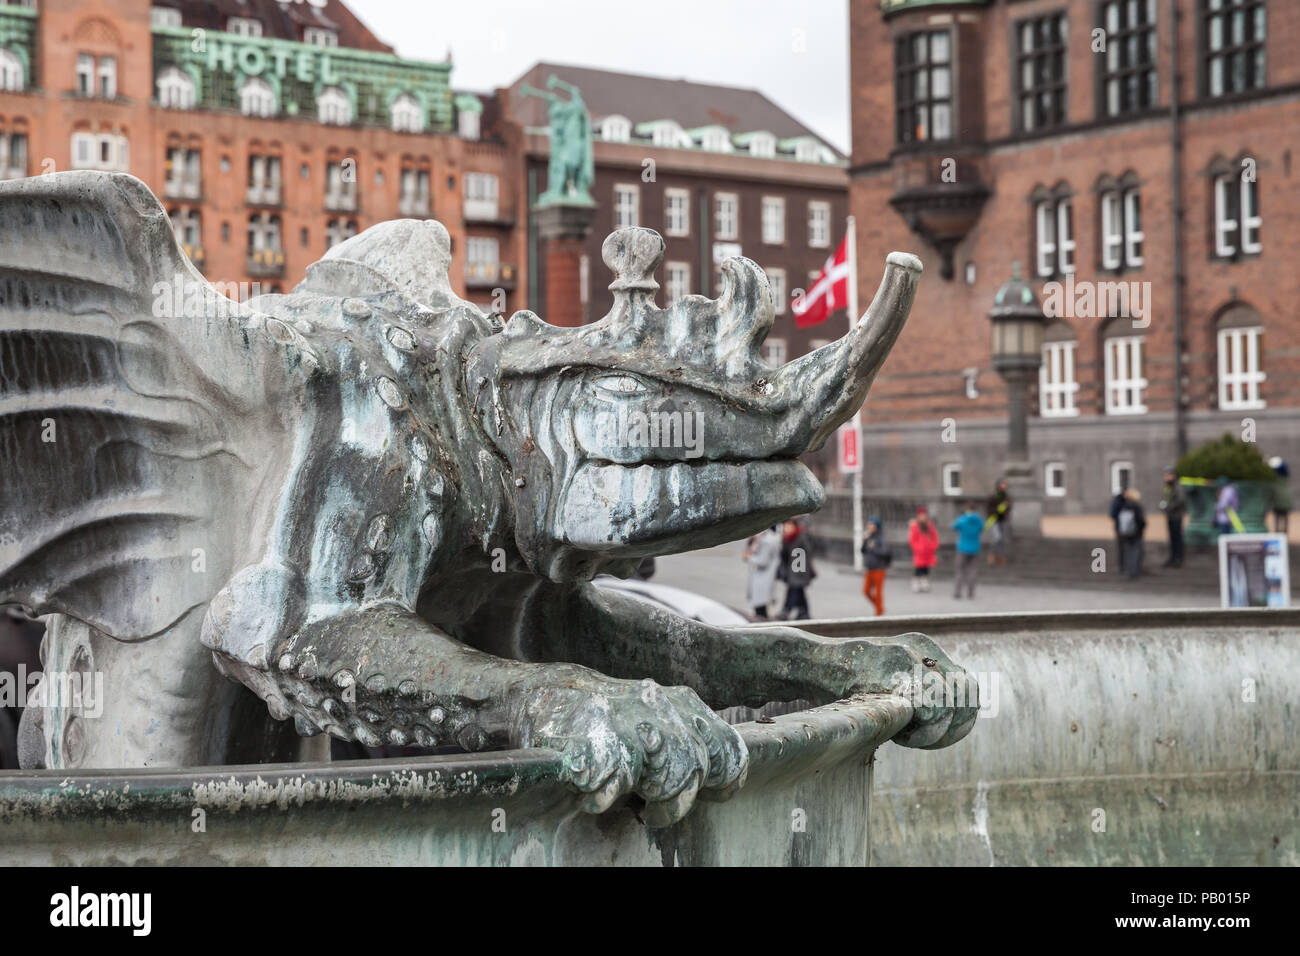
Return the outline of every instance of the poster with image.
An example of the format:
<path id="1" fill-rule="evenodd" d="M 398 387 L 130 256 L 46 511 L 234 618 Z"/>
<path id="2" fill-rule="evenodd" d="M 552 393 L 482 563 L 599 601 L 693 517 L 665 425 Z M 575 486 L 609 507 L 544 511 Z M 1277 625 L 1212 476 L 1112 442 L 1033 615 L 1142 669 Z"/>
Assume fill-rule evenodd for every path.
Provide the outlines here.
<path id="1" fill-rule="evenodd" d="M 1289 576 L 1287 538 L 1282 534 L 1251 533 L 1221 535 L 1218 541 L 1222 607 L 1289 607 Z"/>

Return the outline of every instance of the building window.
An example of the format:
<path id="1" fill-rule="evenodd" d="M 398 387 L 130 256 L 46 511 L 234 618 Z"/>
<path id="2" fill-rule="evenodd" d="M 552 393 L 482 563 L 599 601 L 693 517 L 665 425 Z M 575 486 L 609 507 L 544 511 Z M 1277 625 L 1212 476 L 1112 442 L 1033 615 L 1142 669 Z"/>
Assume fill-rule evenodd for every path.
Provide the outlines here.
<path id="1" fill-rule="evenodd" d="M 666 296 L 668 305 L 673 305 L 690 293 L 690 264 L 682 262 L 667 262 L 666 267 Z"/>
<path id="2" fill-rule="evenodd" d="M 195 199 L 200 198 L 202 192 L 201 181 L 201 155 L 199 150 L 176 147 L 167 149 L 164 189 L 164 196 L 171 198 L 180 198 Z"/>
<path id="3" fill-rule="evenodd" d="M 1221 258 L 1233 258 L 1240 254 L 1258 254 L 1261 250 L 1260 232 L 1262 223 L 1259 207 L 1258 183 L 1243 172 L 1218 172 L 1214 177 L 1215 256 Z"/>
<path id="4" fill-rule="evenodd" d="M 795 143 L 795 159 L 800 162 L 806 162 L 813 163 L 818 162 L 822 159 L 823 149 L 820 143 L 810 139 L 801 139 Z"/>
<path id="5" fill-rule="evenodd" d="M 1101 112 L 1110 117 L 1142 112 L 1157 106 L 1157 0 L 1109 0 L 1099 9 L 1100 23 L 1105 31 L 1105 56 L 1100 78 Z"/>
<path id="6" fill-rule="evenodd" d="M 22 60 L 16 53 L 7 49 L 0 49 L 0 90 L 17 92 L 25 89 L 25 72 Z"/>
<path id="7" fill-rule="evenodd" d="M 739 238 L 739 200 L 737 194 L 731 193 L 716 193 L 715 198 L 715 218 L 714 230 L 716 239 L 733 241 Z"/>
<path id="8" fill-rule="evenodd" d="M 471 237 L 466 240 L 466 263 L 467 279 L 486 281 L 495 281 L 498 275 L 500 259 L 498 239 L 493 238 Z"/>
<path id="9" fill-rule="evenodd" d="M 175 109 L 193 109 L 196 102 L 196 89 L 194 80 L 187 72 L 177 67 L 168 67 L 160 73 L 156 82 L 158 102 L 161 107 Z"/>
<path id="10" fill-rule="evenodd" d="M 129 172 L 129 142 L 125 136 L 119 135 L 78 132 L 71 135 L 73 169 L 94 169 L 123 172 Z"/>
<path id="11" fill-rule="evenodd" d="M 785 314 L 787 297 L 786 273 L 784 269 L 771 268 L 765 270 L 766 275 L 773 298 L 775 315 Z"/>
<path id="12" fill-rule="evenodd" d="M 639 226 L 639 188 L 634 185 L 617 184 L 614 188 L 614 229 Z"/>
<path id="13" fill-rule="evenodd" d="M 762 350 L 765 363 L 774 368 L 778 368 L 786 363 L 787 351 L 787 342 L 783 339 L 768 339 L 763 343 Z"/>
<path id="14" fill-rule="evenodd" d="M 1260 398 L 1260 384 L 1266 379 L 1261 367 L 1262 347 L 1261 343 L 1262 329 L 1258 314 L 1247 306 L 1237 306 L 1230 310 L 1220 319 L 1217 330 L 1218 404 L 1220 409 L 1229 410 L 1260 409 L 1267 404 Z"/>
<path id="15" fill-rule="evenodd" d="M 226 32 L 244 37 L 263 37 L 263 25 L 258 19 L 233 16 L 228 18 Z"/>
<path id="16" fill-rule="evenodd" d="M 182 24 L 182 15 L 179 9 L 168 7 L 152 6 L 150 11 L 151 23 L 151 28 L 180 28 Z"/>
<path id="17" fill-rule="evenodd" d="M 1111 491 L 1112 495 L 1118 495 L 1133 486 L 1133 479 L 1135 470 L 1132 461 L 1121 460 L 1112 462 L 1110 466 L 1110 479 Z"/>
<path id="18" fill-rule="evenodd" d="M 808 205 L 808 246 L 815 248 L 824 248 L 829 247 L 831 239 L 830 218 L 832 213 L 829 202 L 810 201 Z"/>
<path id="19" fill-rule="evenodd" d="M 462 139 L 477 140 L 481 137 L 481 115 L 478 111 L 471 109 L 462 109 L 457 114 L 458 132 Z"/>
<path id="20" fill-rule="evenodd" d="M 1044 467 L 1044 485 L 1045 495 L 1049 497 L 1064 497 L 1066 493 L 1066 467 L 1064 462 L 1047 462 Z"/>
<path id="21" fill-rule="evenodd" d="M 279 205 L 281 196 L 282 161 L 280 157 L 254 154 L 249 156 L 249 173 L 247 195 L 247 203 L 253 205 Z"/>
<path id="22" fill-rule="evenodd" d="M 629 119 L 623 116 L 616 115 L 607 117 L 600 123 L 600 135 L 604 141 L 627 143 L 631 138 L 631 125 Z"/>
<path id="23" fill-rule="evenodd" d="M 6 180 L 22 178 L 27 175 L 28 155 L 28 142 L 26 134 L 16 133 L 7 133 L 0 131 L 0 179 Z"/>
<path id="24" fill-rule="evenodd" d="M 664 147 L 688 147 L 692 145 L 692 141 L 678 123 L 668 120 L 664 120 L 653 124 L 652 139 L 655 146 Z"/>
<path id="25" fill-rule="evenodd" d="M 463 179 L 465 193 L 464 206 L 464 215 L 466 219 L 493 220 L 498 219 L 499 199 L 499 180 L 496 175 L 483 173 L 466 173 Z"/>
<path id="26" fill-rule="evenodd" d="M 762 197 L 762 241 L 767 244 L 783 244 L 785 240 L 785 200 L 781 197 Z"/>
<path id="27" fill-rule="evenodd" d="M 98 82 L 98 97 L 106 99 L 111 99 L 117 97 L 117 80 L 116 59 L 112 56 L 99 56 L 97 68 Z"/>
<path id="28" fill-rule="evenodd" d="M 690 235 L 690 193 L 687 189 L 670 188 L 665 191 L 665 232 L 668 236 L 681 237 Z"/>
<path id="29" fill-rule="evenodd" d="M 181 245 L 186 255 L 192 259 L 201 246 L 201 216 L 198 209 L 184 209 L 182 210 L 169 210 L 169 215 L 177 242 Z"/>
<path id="30" fill-rule="evenodd" d="M 337 218 L 328 220 L 326 230 L 326 240 L 327 250 L 357 234 L 357 225 L 356 220 Z"/>
<path id="31" fill-rule="evenodd" d="M 391 127 L 394 131 L 418 133 L 425 129 L 425 113 L 418 100 L 412 95 L 404 93 L 395 98 L 390 111 Z"/>
<path id="32" fill-rule="evenodd" d="M 1239 93 L 1264 87 L 1266 79 L 1266 17 L 1264 0 L 1201 0 L 1202 93 L 1210 97 Z"/>
<path id="33" fill-rule="evenodd" d="M 250 217 L 248 231 L 248 249 L 250 257 L 257 265 L 266 266 L 283 265 L 283 251 L 281 243 L 280 218 L 277 214 L 257 213 Z"/>
<path id="34" fill-rule="evenodd" d="M 1036 272 L 1041 278 L 1074 273 L 1074 256 L 1075 244 L 1073 228 L 1072 201 L 1065 186 L 1058 186 L 1055 191 L 1036 190 L 1034 196 L 1035 248 Z"/>
<path id="35" fill-rule="evenodd" d="M 276 114 L 276 99 L 274 91 L 267 81 L 254 77 L 250 77 L 244 81 L 239 90 L 240 110 L 243 115 L 257 117 L 270 117 Z"/>
<path id="36" fill-rule="evenodd" d="M 406 216 L 428 216 L 430 212 L 430 183 L 431 179 L 429 170 L 408 167 L 401 170 L 399 185 L 399 214 Z M 467 176 L 467 193 L 469 188 Z"/>
<path id="37" fill-rule="evenodd" d="M 332 211 L 354 212 L 357 208 L 358 188 L 358 173 L 355 159 L 350 158 L 342 162 L 329 162 L 326 167 L 325 208 Z"/>
<path id="38" fill-rule="evenodd" d="M 704 150 L 716 152 L 733 152 L 733 147 L 730 133 L 725 127 L 711 127 L 704 130 L 701 134 L 701 146 Z"/>
<path id="39" fill-rule="evenodd" d="M 303 43 L 325 47 L 338 47 L 338 37 L 336 32 L 329 29 L 317 27 L 305 27 L 303 33 Z"/>
<path id="40" fill-rule="evenodd" d="M 321 91 L 317 99 L 318 121 L 323 124 L 332 125 L 347 125 L 353 122 L 353 117 L 351 101 L 345 92 L 339 87 L 327 87 Z"/>
<path id="41" fill-rule="evenodd" d="M 1043 361 L 1039 371 L 1039 394 L 1040 416 L 1045 417 L 1072 417 L 1078 415 L 1075 399 L 1079 387 L 1075 374 L 1076 343 L 1073 332 L 1066 323 L 1059 321 L 1047 330 L 1045 343 L 1043 347 Z"/>
<path id="42" fill-rule="evenodd" d="M 1143 245 L 1144 235 L 1142 227 L 1140 190 L 1135 186 L 1124 184 L 1132 180 L 1126 176 L 1123 182 L 1111 182 L 1105 185 L 1100 194 L 1101 236 L 1101 260 L 1103 268 L 1112 270 L 1140 267 L 1143 263 Z"/>
<path id="43" fill-rule="evenodd" d="M 946 463 L 942 465 L 941 478 L 942 491 L 945 496 L 960 496 L 962 492 L 962 467 L 960 463 Z"/>
<path id="44" fill-rule="evenodd" d="M 94 73 L 95 59 L 93 55 L 81 52 L 77 57 L 76 70 L 77 83 L 76 90 L 79 95 L 88 97 L 94 95 Z"/>
<path id="45" fill-rule="evenodd" d="M 908 34 L 898 38 L 895 45 L 896 138 L 900 144 L 917 143 L 951 138 L 953 126 L 951 80 L 951 40 L 948 31 L 927 31 Z"/>
<path id="46" fill-rule="evenodd" d="M 759 132 L 751 135 L 748 146 L 749 155 L 762 158 L 774 158 L 776 151 L 776 139 L 774 135 L 764 132 Z"/>
<path id="47" fill-rule="evenodd" d="M 1140 334 L 1108 334 L 1104 339 L 1104 401 L 1106 414 L 1142 414 L 1146 412 L 1145 392 L 1148 382 L 1143 376 L 1143 348 L 1144 336 Z M 1125 330 L 1131 329 L 1131 321 L 1124 321 Z"/>
<path id="48" fill-rule="evenodd" d="M 1067 88 L 1066 59 L 1067 21 L 1064 12 L 1020 21 L 1016 24 L 1017 48 L 1016 68 L 1017 100 L 1016 121 L 1020 130 L 1026 132 L 1063 125 L 1066 118 Z"/>

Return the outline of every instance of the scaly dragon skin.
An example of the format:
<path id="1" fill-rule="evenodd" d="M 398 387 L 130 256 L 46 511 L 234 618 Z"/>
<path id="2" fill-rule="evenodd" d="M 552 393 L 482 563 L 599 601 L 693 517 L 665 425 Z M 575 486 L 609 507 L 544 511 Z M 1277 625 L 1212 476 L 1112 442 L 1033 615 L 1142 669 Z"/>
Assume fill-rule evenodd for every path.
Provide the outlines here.
<path id="1" fill-rule="evenodd" d="M 609 316 L 584 328 L 556 328 L 523 311 L 501 325 L 448 288 L 449 239 L 438 223 L 402 220 L 378 225 L 334 248 L 290 295 L 257 297 L 225 324 L 200 318 L 191 369 L 173 360 L 178 316 L 117 322 L 115 385 L 126 398 L 182 392 L 186 409 L 208 411 L 183 426 L 208 441 L 186 461 L 212 462 L 217 446 L 227 452 L 216 478 L 207 463 L 187 479 L 207 520 L 201 535 L 226 573 L 196 597 L 169 601 L 157 572 L 120 595 L 130 612 L 74 596 L 59 565 L 32 547 L 1 563 L 0 596 L 53 615 L 46 661 L 106 672 L 105 719 L 84 720 L 63 700 L 24 733 L 44 766 L 159 765 L 283 757 L 292 747 L 284 721 L 305 738 L 327 733 L 364 743 L 553 748 L 563 753 L 569 779 L 598 813 L 631 792 L 646 800 L 645 820 L 657 826 L 682 818 L 700 793 L 723 798 L 744 783 L 745 745 L 713 708 L 800 699 L 823 703 L 857 694 L 899 692 L 899 674 L 964 675 L 931 640 L 914 633 L 886 641 L 830 641 L 789 627 L 720 630 L 591 586 L 595 574 L 630 575 L 642 558 L 732 541 L 823 504 L 823 490 L 796 456 L 819 445 L 855 412 L 906 319 L 920 272 L 919 260 L 895 252 L 870 310 L 846 338 L 778 369 L 763 364 L 758 351 L 774 317 L 766 276 L 749 260 L 729 259 L 719 299 L 691 296 L 666 310 L 653 305 L 664 242 L 648 229 L 620 229 L 603 246 L 616 300 Z M 162 210 L 134 179 L 69 173 L 77 178 L 51 188 L 63 210 L 69 191 L 147 249 L 168 243 L 154 228 Z M 909 746 L 944 747 L 968 733 L 979 705 L 972 696 L 961 706 L 920 707 L 895 740 Z M 211 683 L 205 657 L 263 701 L 270 720 L 253 720 L 242 697 Z M 150 458 L 161 439 L 138 437 L 140 487 L 174 478 Z M 172 245 L 120 274 L 154 271 L 179 255 Z M 0 265 L 37 289 L 21 254 L 12 250 Z M 123 346 L 168 341 L 145 362 Z M 2 332 L 41 324 L 6 312 Z M 166 538 L 155 521 L 138 534 L 147 542 Z M 127 192 L 132 213 L 115 206 L 114 191 Z M 125 526 L 124 508 L 116 504 L 109 526 Z M 664 424 L 662 433 L 628 427 L 646 421 Z"/>

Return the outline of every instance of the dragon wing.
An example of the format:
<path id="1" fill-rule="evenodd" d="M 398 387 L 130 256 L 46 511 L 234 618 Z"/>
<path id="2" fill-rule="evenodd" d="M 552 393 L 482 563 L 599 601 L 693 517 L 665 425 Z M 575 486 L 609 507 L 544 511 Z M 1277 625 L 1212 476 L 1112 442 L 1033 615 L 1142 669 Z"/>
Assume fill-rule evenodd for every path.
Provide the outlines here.
<path id="1" fill-rule="evenodd" d="M 157 634 L 210 599 L 265 543 L 296 431 L 303 426 L 306 385 L 320 364 L 298 331 L 225 298 L 203 279 L 179 248 L 164 209 L 142 181 L 124 175 L 71 171 L 0 184 L 0 602 L 22 603 L 41 613 L 62 612 L 122 641 L 138 640 Z"/>

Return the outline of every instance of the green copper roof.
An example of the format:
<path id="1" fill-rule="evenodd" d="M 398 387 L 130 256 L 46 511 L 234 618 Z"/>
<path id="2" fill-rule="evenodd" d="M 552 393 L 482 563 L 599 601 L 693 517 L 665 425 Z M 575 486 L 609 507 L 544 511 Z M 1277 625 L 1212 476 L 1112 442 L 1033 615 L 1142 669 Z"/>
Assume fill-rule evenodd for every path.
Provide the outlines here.
<path id="1" fill-rule="evenodd" d="M 155 76 L 172 65 L 185 70 L 196 82 L 198 107 L 239 109 L 238 89 L 247 77 L 256 76 L 268 81 L 277 98 L 277 117 L 300 116 L 315 118 L 317 94 L 328 85 L 340 87 L 352 101 L 354 122 L 389 126 L 391 104 L 400 94 L 409 94 L 422 104 L 426 114 L 426 128 L 431 131 L 450 130 L 452 115 L 452 96 L 449 83 L 451 64 L 403 59 L 394 55 L 340 47 L 329 47 L 270 38 L 253 38 L 212 31 L 198 35 L 190 29 L 157 27 L 152 30 Z"/>

